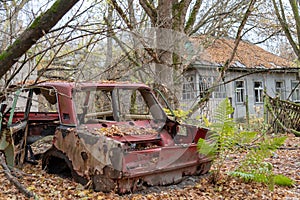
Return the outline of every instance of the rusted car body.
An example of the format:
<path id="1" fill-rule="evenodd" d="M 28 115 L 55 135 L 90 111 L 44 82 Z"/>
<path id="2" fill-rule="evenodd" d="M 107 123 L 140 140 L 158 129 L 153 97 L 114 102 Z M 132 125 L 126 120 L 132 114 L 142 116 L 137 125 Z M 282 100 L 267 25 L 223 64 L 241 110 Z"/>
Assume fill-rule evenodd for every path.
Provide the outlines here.
<path id="1" fill-rule="evenodd" d="M 172 184 L 180 182 L 184 176 L 204 174 L 210 170 L 211 159 L 197 152 L 197 142 L 199 138 L 206 138 L 208 129 L 179 123 L 167 116 L 150 88 L 143 84 L 138 84 L 107 82 L 83 83 L 55 82 L 46 82 L 26 88 L 29 93 L 43 95 L 47 102 L 57 106 L 57 112 L 32 112 L 28 107 L 24 113 L 15 112 L 6 114 L 7 118 L 12 115 L 11 125 L 23 123 L 21 131 L 13 131 L 13 139 L 18 141 L 14 144 L 22 150 L 24 143 L 20 145 L 20 138 L 26 137 L 26 145 L 30 144 L 30 140 L 48 135 L 53 135 L 52 146 L 42 155 L 42 164 L 44 169 L 50 173 L 70 173 L 75 180 L 85 185 L 89 184 L 97 191 L 107 192 L 112 191 L 123 193 L 135 191 L 147 186 Z M 20 155 L 15 153 L 18 159 L 26 157 L 18 151 Z M 32 101 L 33 97 L 29 96 L 28 101 Z M 27 107 L 33 104 L 27 102 Z"/>

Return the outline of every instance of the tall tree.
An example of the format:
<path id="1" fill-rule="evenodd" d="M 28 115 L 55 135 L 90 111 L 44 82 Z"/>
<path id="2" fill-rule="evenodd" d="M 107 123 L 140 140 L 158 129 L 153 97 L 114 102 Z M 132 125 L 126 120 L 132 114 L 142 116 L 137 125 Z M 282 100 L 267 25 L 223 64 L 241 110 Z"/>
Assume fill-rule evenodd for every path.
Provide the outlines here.
<path id="1" fill-rule="evenodd" d="M 14 42 L 3 51 L 1 52 L 0 57 L 0 78 L 10 69 L 25 52 L 29 49 L 42 37 L 49 32 L 50 29 L 55 26 L 58 21 L 80 0 L 58 0 L 44 13 L 43 13 L 33 21 L 33 22 Z"/>
<path id="2" fill-rule="evenodd" d="M 145 45 L 145 50 L 151 58 L 150 60 L 155 63 L 155 69 L 153 75 L 153 79 L 155 83 L 160 83 L 167 86 L 168 89 L 166 95 L 170 96 L 172 90 L 176 95 L 172 97 L 174 103 L 180 97 L 180 78 L 186 66 L 184 62 L 186 58 L 184 54 L 185 46 L 188 41 L 188 37 L 196 33 L 216 36 L 218 37 L 232 35 L 236 32 L 236 26 L 241 20 L 250 1 L 239 1 L 229 0 L 225 1 L 217 0 L 210 1 L 196 0 L 173 0 L 169 1 L 161 0 L 140 0 L 137 2 L 131 2 L 137 7 L 141 7 L 146 14 L 151 24 L 155 31 L 151 36 L 155 41 L 150 45 Z M 134 25 L 130 22 L 129 18 L 128 5 L 126 3 L 116 0 L 110 0 L 119 16 L 124 22 L 126 28 L 133 32 L 137 32 Z M 145 65 L 145 60 L 141 60 L 141 64 Z M 138 23 L 144 23 L 137 18 Z M 179 104 L 174 104 L 178 106 Z"/>
<path id="3" fill-rule="evenodd" d="M 287 7 L 286 3 L 288 3 L 286 1 L 278 0 L 272 0 L 273 5 L 274 7 L 275 13 L 278 19 L 282 29 L 297 58 L 298 62 L 300 62 L 300 17 L 299 12 L 300 6 L 300 2 L 296 0 L 289 0 L 289 6 L 291 7 Z"/>

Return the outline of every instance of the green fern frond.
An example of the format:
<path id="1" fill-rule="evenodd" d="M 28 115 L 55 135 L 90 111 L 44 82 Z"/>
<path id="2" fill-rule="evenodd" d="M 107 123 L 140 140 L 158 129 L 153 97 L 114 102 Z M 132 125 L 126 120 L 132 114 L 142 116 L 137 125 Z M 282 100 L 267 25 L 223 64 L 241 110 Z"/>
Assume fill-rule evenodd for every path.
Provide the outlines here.
<path id="1" fill-rule="evenodd" d="M 290 185 L 289 180 L 291 179 L 278 177 L 273 174 L 273 167 L 271 163 L 265 162 L 265 159 L 271 156 L 275 150 L 277 150 L 285 141 L 286 137 L 278 137 L 272 138 L 267 136 L 258 138 L 258 132 L 239 132 L 236 124 L 231 116 L 233 109 L 228 99 L 226 99 L 221 102 L 217 108 L 216 107 L 214 118 L 216 122 L 211 123 L 205 118 L 203 118 L 207 125 L 210 125 L 210 130 L 206 139 L 199 139 L 197 144 L 198 152 L 205 155 L 210 156 L 214 158 L 214 165 L 216 162 L 216 168 L 214 173 L 217 180 L 221 172 L 221 168 L 223 167 L 225 159 L 227 159 L 228 154 L 238 149 L 239 145 L 251 145 L 255 144 L 256 148 L 247 149 L 247 155 L 239 162 L 239 166 L 237 166 L 235 171 L 229 173 L 229 175 L 240 178 L 246 181 L 254 181 L 267 184 L 272 191 L 275 183 Z"/>
<path id="2" fill-rule="evenodd" d="M 280 174 L 281 175 L 275 175 L 274 178 L 274 183 L 277 185 L 282 186 L 286 186 L 290 187 L 294 185 L 295 182 L 291 179 L 290 178 Z"/>
<path id="3" fill-rule="evenodd" d="M 243 179 L 243 180 L 248 182 L 249 181 L 253 181 L 263 183 L 267 183 L 269 178 L 268 177 L 266 174 L 262 174 L 246 172 L 236 171 L 231 172 L 227 173 L 231 176 L 236 177 Z"/>
<path id="4" fill-rule="evenodd" d="M 208 142 L 208 141 L 201 138 L 198 141 L 197 146 L 198 152 L 201 154 L 203 154 L 207 156 L 213 156 L 215 155 L 217 150 L 215 141 L 211 141 L 211 143 Z"/>
<path id="5" fill-rule="evenodd" d="M 269 181 L 271 177 L 266 174 L 262 173 L 262 174 L 257 173 L 253 173 L 253 181 L 263 183 L 267 183 L 271 182 Z"/>
<path id="6" fill-rule="evenodd" d="M 242 145 L 244 144 L 248 144 L 252 142 L 257 136 L 259 134 L 256 132 L 244 131 L 239 133 L 238 132 L 236 139 L 238 144 Z"/>
<path id="7" fill-rule="evenodd" d="M 211 129 L 217 132 L 222 136 L 232 136 L 236 130 L 236 125 L 234 121 L 230 116 L 233 112 L 233 107 L 231 106 L 229 101 L 227 97 L 226 99 L 221 102 L 220 103 L 216 109 L 214 115 L 214 119 L 217 121 L 211 125 Z"/>
<path id="8" fill-rule="evenodd" d="M 206 116 L 203 116 L 202 118 L 206 127 L 210 127 L 211 125 L 211 124 Z"/>
<path id="9" fill-rule="evenodd" d="M 221 102 L 220 103 L 216 109 L 214 115 L 215 122 L 211 124 L 210 129 L 209 136 L 205 139 L 207 140 L 202 140 L 198 141 L 198 150 L 200 153 L 207 154 L 218 154 L 222 156 L 222 152 L 226 151 L 226 149 L 230 149 L 234 144 L 235 146 L 234 137 L 235 133 L 237 129 L 236 130 L 236 125 L 234 121 L 230 116 L 231 113 L 232 115 L 233 109 L 231 105 L 227 97 L 226 99 Z M 207 120 L 206 124 L 209 124 Z"/>
<path id="10" fill-rule="evenodd" d="M 246 172 L 236 171 L 232 171 L 234 172 L 229 172 L 228 175 L 235 177 L 241 178 L 243 180 L 247 182 L 252 181 L 263 183 L 268 183 L 273 181 L 269 180 L 272 178 L 272 175 L 256 173 Z"/>
<path id="11" fill-rule="evenodd" d="M 228 119 L 229 117 L 234 111 L 233 107 L 230 104 L 230 102 L 228 98 L 227 98 L 220 102 L 220 103 L 216 109 L 215 112 L 214 118 L 218 121 L 223 121 L 224 118 Z"/>
<path id="12" fill-rule="evenodd" d="M 273 152 L 279 148 L 284 142 L 286 139 L 286 137 L 279 137 L 277 138 L 267 138 L 260 142 L 258 147 L 256 148 L 251 149 L 248 153 L 245 160 L 247 162 L 248 166 L 249 164 L 262 163 L 264 159 L 268 158 L 268 157 L 272 156 Z"/>
<path id="13" fill-rule="evenodd" d="M 254 179 L 254 175 L 253 174 L 239 171 L 231 171 L 233 172 L 229 172 L 228 175 L 235 177 L 237 177 L 243 179 L 245 181 L 250 181 Z"/>

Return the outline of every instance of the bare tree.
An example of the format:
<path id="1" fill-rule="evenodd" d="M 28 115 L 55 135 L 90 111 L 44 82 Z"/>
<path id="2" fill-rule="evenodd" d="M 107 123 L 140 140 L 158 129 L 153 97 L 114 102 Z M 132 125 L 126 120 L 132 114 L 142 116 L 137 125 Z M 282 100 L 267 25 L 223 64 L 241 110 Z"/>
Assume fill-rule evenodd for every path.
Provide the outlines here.
<path id="1" fill-rule="evenodd" d="M 235 39 L 235 44 L 230 57 L 229 57 L 220 70 L 220 73 L 217 79 L 214 83 L 213 85 L 208 91 L 202 99 L 201 99 L 191 108 L 187 117 L 191 117 L 197 110 L 203 106 L 206 101 L 208 101 L 214 89 L 218 84 L 224 77 L 226 72 L 230 66 L 235 56 L 237 49 L 242 37 L 244 28 L 246 24 L 247 20 L 251 14 L 251 12 L 252 12 L 256 2 L 256 0 L 251 0 L 240 24 L 237 31 Z"/>
<path id="2" fill-rule="evenodd" d="M 274 7 L 275 13 L 278 19 L 282 29 L 297 58 L 298 62 L 300 62 L 300 17 L 299 13 L 300 5 L 299 1 L 295 0 L 289 0 L 289 6 L 291 13 L 287 7 L 286 3 L 281 0 L 272 0 L 273 5 Z"/>
<path id="3" fill-rule="evenodd" d="M 49 32 L 50 29 L 70 10 L 79 0 L 59 0 L 54 3 L 52 7 L 35 19 L 31 25 L 9 46 L 5 50 L 1 52 L 0 57 L 0 77 L 2 77 L 17 61 L 25 52 L 29 49 L 42 37 Z"/>
<path id="4" fill-rule="evenodd" d="M 156 0 L 141 0 L 137 2 L 131 1 L 127 3 L 116 0 L 112 0 L 111 2 L 123 23 L 123 27 L 129 31 L 134 32 L 134 36 L 140 39 L 145 39 L 136 29 L 136 24 L 140 24 L 149 22 L 151 27 L 155 28 L 155 33 L 152 34 L 153 41 L 152 45 L 146 42 L 141 42 L 144 46 L 147 56 L 137 56 L 141 59 L 137 62 L 147 67 L 146 63 L 151 62 L 155 64 L 155 71 L 150 67 L 148 71 L 152 72 L 152 81 L 166 86 L 169 92 L 165 94 L 170 101 L 178 108 L 178 100 L 181 94 L 180 92 L 181 86 L 180 81 L 184 70 L 192 61 L 186 62 L 186 58 L 182 52 L 186 51 L 185 46 L 187 41 L 179 39 L 183 37 L 178 35 L 182 34 L 187 38 L 193 34 L 212 35 L 216 37 L 229 36 L 234 36 L 237 30 L 236 26 L 239 24 L 243 16 L 249 5 L 249 1 L 233 1 L 229 0 L 225 1 L 216 0 L 212 1 L 193 0 L 176 0 L 170 1 Z M 142 12 L 146 14 L 147 17 L 145 21 L 141 21 L 142 17 L 138 17 L 132 22 L 130 15 L 130 5 L 134 4 L 137 7 L 142 8 Z M 195 61 L 196 56 L 192 56 Z M 177 52 L 173 51 L 177 48 Z"/>
<path id="5" fill-rule="evenodd" d="M 52 6 L 51 8 L 34 20 L 32 24 L 19 36 L 14 40 L 13 44 L 7 43 L 8 47 L 3 51 L 1 51 L 0 58 L 0 78 L 4 76 L 13 66 L 17 62 L 19 58 L 27 52 L 31 47 L 34 44 L 42 37 L 49 32 L 49 31 L 70 9 L 74 6 L 77 1 L 67 0 L 57 0 Z M 14 158 L 14 149 L 13 140 L 9 130 L 0 130 L 0 151 L 5 153 L 6 159 L 9 165 L 12 165 Z M 17 181 L 16 181 L 7 168 L 5 173 L 9 180 L 21 191 L 26 194 L 27 197 L 34 197 L 34 194 L 26 189 Z M 15 7 L 15 11 L 18 12 L 17 10 L 27 2 L 22 0 L 21 4 Z M 1 166 L 6 167 L 5 163 L 1 160 Z M 11 25 L 12 28 L 16 27 L 15 25 Z M 12 32 L 16 32 L 14 28 Z M 1 100 L 3 100 L 2 95 L 1 96 Z M 14 19 L 17 17 L 14 15 Z M 3 2 L 4 4 L 7 2 Z M 1 122 L 2 124 L 2 117 Z"/>

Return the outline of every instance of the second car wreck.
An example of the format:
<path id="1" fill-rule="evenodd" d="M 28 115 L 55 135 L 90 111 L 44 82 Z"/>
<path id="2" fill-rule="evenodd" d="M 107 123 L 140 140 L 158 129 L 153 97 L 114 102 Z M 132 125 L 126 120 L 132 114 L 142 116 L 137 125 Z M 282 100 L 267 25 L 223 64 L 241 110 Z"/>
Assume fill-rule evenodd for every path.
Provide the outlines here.
<path id="1" fill-rule="evenodd" d="M 147 186 L 172 184 L 180 182 L 184 176 L 204 174 L 209 171 L 211 164 L 211 159 L 197 152 L 197 142 L 199 138 L 206 139 L 207 129 L 185 124 L 180 124 L 168 117 L 155 97 L 152 90 L 144 84 L 138 84 L 102 82 L 84 83 L 54 82 L 46 82 L 23 88 L 21 93 L 28 93 L 25 110 L 21 112 L 13 108 L 3 114 L 4 124 L 3 131 L 10 130 L 15 146 L 15 155 L 14 164 L 22 163 L 28 156 L 28 151 L 32 142 L 49 135 L 53 136 L 52 146 L 42 155 L 42 166 L 48 173 L 69 173 L 74 180 L 85 185 L 90 184 L 94 190 L 106 192 L 113 191 L 123 193 L 135 191 Z M 42 101 L 50 106 L 35 105 L 42 109 L 34 109 L 34 100 Z M 18 130 L 11 128 L 19 126 Z"/>

